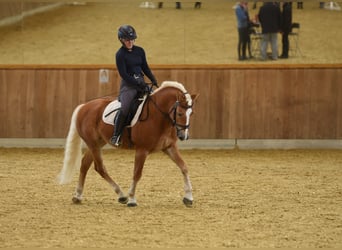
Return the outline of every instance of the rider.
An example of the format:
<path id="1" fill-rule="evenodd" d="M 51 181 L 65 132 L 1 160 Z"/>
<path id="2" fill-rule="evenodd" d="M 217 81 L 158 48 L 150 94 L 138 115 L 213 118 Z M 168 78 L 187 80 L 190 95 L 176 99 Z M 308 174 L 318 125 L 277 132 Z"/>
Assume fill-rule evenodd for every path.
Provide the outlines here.
<path id="1" fill-rule="evenodd" d="M 137 37 L 135 29 L 129 25 L 123 25 L 118 30 L 118 38 L 122 45 L 116 54 L 116 64 L 121 80 L 119 98 L 118 98 L 121 103 L 121 107 L 114 121 L 115 125 L 114 133 L 110 141 L 114 146 L 119 146 L 121 134 L 126 124 L 126 120 L 132 101 L 139 95 L 149 90 L 148 86 L 143 79 L 145 74 L 151 81 L 153 85 L 157 86 L 157 82 L 148 65 L 144 49 L 141 47 L 134 45 L 135 40 Z"/>

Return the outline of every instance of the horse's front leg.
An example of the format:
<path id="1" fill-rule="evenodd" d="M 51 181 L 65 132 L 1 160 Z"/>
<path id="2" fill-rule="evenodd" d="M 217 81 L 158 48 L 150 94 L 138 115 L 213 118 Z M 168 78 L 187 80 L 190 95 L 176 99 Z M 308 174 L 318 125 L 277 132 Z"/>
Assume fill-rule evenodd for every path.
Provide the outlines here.
<path id="1" fill-rule="evenodd" d="M 142 172 L 146 158 L 147 158 L 148 152 L 144 150 L 138 150 L 137 148 L 135 156 L 135 160 L 133 174 L 133 180 L 129 189 L 128 194 L 128 199 L 127 206 L 132 207 L 137 206 L 137 204 L 135 196 L 136 188 L 137 184 L 140 179 L 142 175 Z"/>
<path id="2" fill-rule="evenodd" d="M 192 187 L 190 179 L 188 172 L 188 169 L 180 154 L 176 145 L 174 145 L 169 148 L 163 150 L 176 164 L 180 169 L 183 175 L 184 181 L 184 187 L 185 195 L 183 199 L 183 203 L 188 207 L 191 207 L 193 203 Z"/>

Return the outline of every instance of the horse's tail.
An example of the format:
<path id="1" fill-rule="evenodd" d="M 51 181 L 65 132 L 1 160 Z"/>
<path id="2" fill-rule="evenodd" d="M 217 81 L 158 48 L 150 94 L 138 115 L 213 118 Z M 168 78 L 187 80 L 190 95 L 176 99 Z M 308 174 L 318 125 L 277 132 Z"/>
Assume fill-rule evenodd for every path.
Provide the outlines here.
<path id="1" fill-rule="evenodd" d="M 82 153 L 82 142 L 81 138 L 78 133 L 76 126 L 76 122 L 78 113 L 83 104 L 81 104 L 75 109 L 72 115 L 71 122 L 66 142 L 64 154 L 63 168 L 61 170 L 57 178 L 58 184 L 65 184 L 71 182 L 73 176 L 76 170 L 80 167 L 81 163 Z"/>

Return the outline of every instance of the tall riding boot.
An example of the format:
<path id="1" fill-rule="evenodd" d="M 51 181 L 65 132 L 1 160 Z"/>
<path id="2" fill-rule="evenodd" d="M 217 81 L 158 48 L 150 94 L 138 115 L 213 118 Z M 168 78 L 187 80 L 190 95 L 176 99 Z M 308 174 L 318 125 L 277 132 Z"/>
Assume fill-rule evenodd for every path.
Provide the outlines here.
<path id="1" fill-rule="evenodd" d="M 126 118 L 127 117 L 123 115 L 121 109 L 115 118 L 114 123 L 115 128 L 114 129 L 114 133 L 110 141 L 114 146 L 119 146 L 121 135 L 122 132 L 125 126 Z"/>

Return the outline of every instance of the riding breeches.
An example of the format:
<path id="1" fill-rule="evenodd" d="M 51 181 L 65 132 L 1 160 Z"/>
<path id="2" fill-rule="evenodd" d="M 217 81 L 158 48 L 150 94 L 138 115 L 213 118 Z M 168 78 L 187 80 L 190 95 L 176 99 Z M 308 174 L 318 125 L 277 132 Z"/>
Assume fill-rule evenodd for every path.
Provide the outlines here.
<path id="1" fill-rule="evenodd" d="M 128 115 L 130 108 L 131 105 L 134 99 L 136 98 L 137 94 L 137 90 L 127 85 L 126 82 L 122 81 L 121 84 L 119 98 L 120 103 L 121 101 L 121 110 L 123 115 L 126 116 Z"/>

